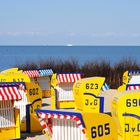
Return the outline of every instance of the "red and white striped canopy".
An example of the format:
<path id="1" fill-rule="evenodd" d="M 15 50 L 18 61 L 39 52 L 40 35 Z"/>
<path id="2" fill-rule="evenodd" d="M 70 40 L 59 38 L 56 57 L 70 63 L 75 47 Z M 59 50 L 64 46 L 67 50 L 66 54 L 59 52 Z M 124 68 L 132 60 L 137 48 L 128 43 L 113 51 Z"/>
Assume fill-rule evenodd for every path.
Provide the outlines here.
<path id="1" fill-rule="evenodd" d="M 28 71 L 24 71 L 23 73 L 28 75 L 30 77 L 40 77 L 39 71 L 37 70 L 26 70 Z"/>
<path id="2" fill-rule="evenodd" d="M 129 86 L 128 85 L 127 90 L 140 90 L 140 85 L 134 85 L 132 86 L 133 85 Z"/>
<path id="3" fill-rule="evenodd" d="M 18 87 L 12 86 L 7 86 L 5 87 L 0 87 L 0 101 L 7 100 L 18 100 L 22 99 L 22 97 L 20 93 L 17 88 Z"/>
<path id="4" fill-rule="evenodd" d="M 59 74 L 57 75 L 57 79 L 59 84 L 62 83 L 70 83 L 75 82 L 81 79 L 81 74 L 79 73 L 75 74 Z"/>
<path id="5" fill-rule="evenodd" d="M 84 135 L 85 133 L 85 131 L 82 125 L 82 123 L 79 117 L 78 117 L 74 115 L 66 115 L 60 114 L 46 113 L 38 112 L 37 115 L 38 113 L 38 117 L 41 125 L 45 132 L 48 131 L 51 133 L 51 136 L 53 132 L 52 127 L 52 125 L 46 124 L 51 122 L 45 120 L 52 119 L 61 119 L 68 120 L 72 120 L 76 121 L 78 127 L 80 127 L 82 132 L 83 132 Z"/>

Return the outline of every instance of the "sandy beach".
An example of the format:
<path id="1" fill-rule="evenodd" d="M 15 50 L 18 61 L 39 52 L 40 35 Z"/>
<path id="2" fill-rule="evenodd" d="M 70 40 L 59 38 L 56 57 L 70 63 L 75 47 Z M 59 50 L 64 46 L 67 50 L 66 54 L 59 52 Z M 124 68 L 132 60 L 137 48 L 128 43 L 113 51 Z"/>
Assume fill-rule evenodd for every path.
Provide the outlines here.
<path id="1" fill-rule="evenodd" d="M 29 134 L 25 133 L 26 134 L 21 134 L 21 140 L 47 140 L 47 137 L 44 135 L 40 133 Z"/>

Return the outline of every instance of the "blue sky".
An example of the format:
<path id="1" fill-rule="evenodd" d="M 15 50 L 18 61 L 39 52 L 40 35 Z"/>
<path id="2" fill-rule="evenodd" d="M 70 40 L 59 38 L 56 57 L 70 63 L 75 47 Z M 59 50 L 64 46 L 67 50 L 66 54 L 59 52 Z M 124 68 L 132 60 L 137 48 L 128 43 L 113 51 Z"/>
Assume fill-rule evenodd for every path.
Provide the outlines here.
<path id="1" fill-rule="evenodd" d="M 140 1 L 138 0 L 75 0 L 54 0 L 3 0 L 0 4 L 0 45 L 64 45 L 68 44 L 81 45 L 140 45 Z"/>

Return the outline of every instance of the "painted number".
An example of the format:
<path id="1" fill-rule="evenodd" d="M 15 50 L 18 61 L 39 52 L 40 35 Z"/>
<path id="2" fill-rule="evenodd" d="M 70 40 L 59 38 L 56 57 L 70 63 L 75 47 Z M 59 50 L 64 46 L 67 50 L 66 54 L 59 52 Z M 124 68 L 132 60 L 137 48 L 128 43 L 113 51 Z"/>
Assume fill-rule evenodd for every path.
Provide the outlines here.
<path id="1" fill-rule="evenodd" d="M 140 99 L 127 99 L 126 102 L 126 106 L 129 107 L 135 107 L 140 106 Z"/>
<path id="2" fill-rule="evenodd" d="M 40 105 L 37 105 L 35 109 L 34 109 L 33 105 L 31 105 L 30 108 L 31 113 L 33 113 L 37 110 L 36 109 L 40 109 Z"/>
<path id="3" fill-rule="evenodd" d="M 23 78 L 19 78 L 17 79 L 13 79 L 13 82 L 24 82 L 24 79 Z"/>
<path id="4" fill-rule="evenodd" d="M 88 105 L 86 106 L 91 105 L 98 105 L 98 100 L 96 99 L 93 100 L 95 101 L 90 101 L 87 99 L 85 99 L 85 105 Z"/>
<path id="5" fill-rule="evenodd" d="M 98 84 L 97 83 L 93 84 L 95 83 L 86 83 L 86 89 L 98 89 Z"/>
<path id="6" fill-rule="evenodd" d="M 6 79 L 1 79 L 0 81 L 2 82 L 6 82 Z"/>
<path id="7" fill-rule="evenodd" d="M 39 93 L 38 92 L 38 88 L 32 88 L 34 89 L 29 89 L 29 95 L 38 95 Z"/>
<path id="8" fill-rule="evenodd" d="M 110 134 L 110 130 L 109 123 L 107 123 L 103 125 L 93 126 L 91 129 L 91 136 L 92 138 L 101 137 L 105 135 L 109 135 Z"/>

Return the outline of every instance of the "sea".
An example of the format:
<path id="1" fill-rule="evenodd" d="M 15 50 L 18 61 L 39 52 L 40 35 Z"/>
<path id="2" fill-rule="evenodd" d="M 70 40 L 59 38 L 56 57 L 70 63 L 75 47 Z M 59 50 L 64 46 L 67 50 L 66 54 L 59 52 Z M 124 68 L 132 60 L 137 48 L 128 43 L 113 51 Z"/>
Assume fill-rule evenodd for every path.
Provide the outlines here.
<path id="1" fill-rule="evenodd" d="M 99 62 L 103 60 L 110 62 L 111 65 L 114 65 L 119 62 L 125 59 L 130 59 L 135 61 L 140 64 L 140 46 L 85 46 L 87 45 L 79 46 L 70 45 L 64 46 L 50 46 L 52 45 L 44 46 L 31 46 L 25 45 L 27 46 L 22 46 L 18 45 L 20 46 L 0 46 L 0 71 L 13 67 L 17 65 L 21 65 L 32 62 L 36 63 L 42 61 L 50 59 L 60 59 L 64 60 L 73 59 L 79 62 L 80 66 L 90 61 L 97 61 Z"/>

